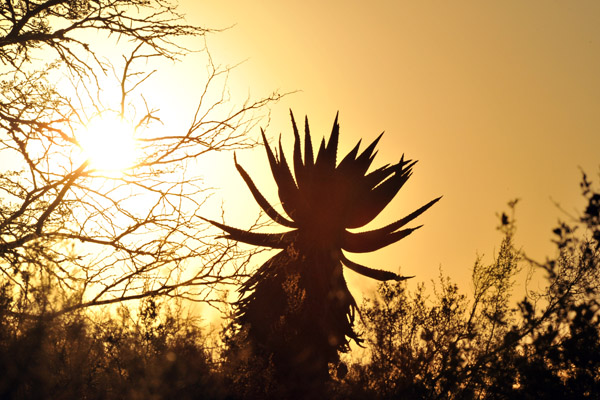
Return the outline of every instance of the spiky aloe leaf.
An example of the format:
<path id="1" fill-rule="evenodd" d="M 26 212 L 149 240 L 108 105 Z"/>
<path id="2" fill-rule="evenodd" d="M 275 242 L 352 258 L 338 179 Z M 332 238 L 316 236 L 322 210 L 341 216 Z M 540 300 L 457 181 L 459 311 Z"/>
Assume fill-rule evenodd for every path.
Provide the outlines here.
<path id="1" fill-rule="evenodd" d="M 307 116 L 305 116 L 305 150 L 304 154 L 305 162 L 305 166 L 308 170 L 312 170 L 314 166 L 314 160 L 312 142 L 310 134 L 310 130 Z"/>
<path id="2" fill-rule="evenodd" d="M 298 130 L 292 111 L 290 109 L 290 115 L 292 123 L 294 136 L 293 162 L 294 166 L 294 171 L 297 184 L 300 191 L 306 188 L 307 183 L 306 168 L 302 160 L 301 148 L 300 143 L 300 136 Z"/>
<path id="3" fill-rule="evenodd" d="M 353 168 L 355 165 L 358 152 L 361 143 L 360 139 L 359 141 L 355 146 L 342 160 L 339 164 L 337 168 L 340 173 L 345 174 L 350 174 L 354 173 L 355 168 Z"/>
<path id="4" fill-rule="evenodd" d="M 339 131 L 338 114 L 336 114 L 331 134 L 328 142 L 326 147 L 324 151 L 322 162 L 330 169 L 334 169 L 336 165 L 337 157 L 337 151 L 339 139 Z"/>
<path id="5" fill-rule="evenodd" d="M 235 153 L 234 154 L 234 161 L 236 168 L 250 190 L 254 198 L 259 205 L 265 212 L 268 216 L 276 222 L 287 227 L 297 227 L 293 221 L 290 221 L 278 213 L 260 192 L 250 177 L 240 164 L 238 164 Z"/>
<path id="6" fill-rule="evenodd" d="M 438 197 L 418 209 L 407 216 L 384 227 L 374 230 L 358 233 L 344 232 L 342 248 L 345 250 L 356 253 L 361 253 L 374 251 L 400 240 L 422 226 L 414 228 L 397 231 L 406 224 L 410 222 L 420 215 L 442 198 Z"/>
<path id="7" fill-rule="evenodd" d="M 325 138 L 322 138 L 319 147 L 316 157 L 315 164 L 315 168 L 319 170 L 320 171 L 324 171 L 327 169 L 328 163 L 324 162 L 326 150 L 326 145 Z"/>
<path id="8" fill-rule="evenodd" d="M 414 164 L 409 161 L 406 161 L 402 158 L 399 163 L 391 165 L 386 165 L 369 173 L 363 177 L 362 181 L 364 186 L 369 188 L 370 190 L 373 189 L 391 176 L 395 174 L 406 174 L 410 175 L 411 169 Z"/>
<path id="9" fill-rule="evenodd" d="M 281 249 L 285 248 L 294 242 L 297 237 L 297 230 L 280 233 L 261 233 L 251 232 L 228 226 L 212 220 L 204 218 L 201 218 L 228 233 L 229 234 L 222 237 L 254 245 Z"/>
<path id="10" fill-rule="evenodd" d="M 369 168 L 374 158 L 373 152 L 384 133 L 382 132 L 364 151 L 360 154 L 356 160 L 357 167 L 361 175 L 365 174 Z"/>
<path id="11" fill-rule="evenodd" d="M 411 171 L 408 167 L 400 172 L 397 171 L 358 200 L 355 205 L 356 211 L 349 222 L 348 227 L 353 228 L 364 226 L 378 216 L 395 196 L 411 175 Z"/>
<path id="12" fill-rule="evenodd" d="M 346 232 L 343 237 L 342 248 L 350 252 L 357 253 L 365 253 L 375 251 L 387 246 L 400 240 L 411 234 L 414 231 L 420 228 L 421 226 L 418 227 L 406 229 L 390 233 L 377 230 L 359 233 Z"/>
<path id="13" fill-rule="evenodd" d="M 293 219 L 297 209 L 298 193 L 298 189 L 283 154 L 280 155 L 281 160 L 277 160 L 270 147 L 263 130 L 261 130 L 262 135 L 266 150 L 273 177 L 278 187 L 278 193 L 284 209 L 289 216 Z"/>
<path id="14" fill-rule="evenodd" d="M 404 277 L 389 271 L 382 270 L 370 268 L 351 261 L 345 257 L 345 255 L 341 252 L 340 258 L 343 264 L 350 269 L 364 276 L 381 281 L 393 280 L 400 281 L 412 278 L 414 276 Z"/>
<path id="15" fill-rule="evenodd" d="M 364 252 L 375 251 L 373 250 L 363 250 L 374 246 L 366 243 L 373 243 L 385 240 L 384 238 L 388 235 L 393 233 L 420 215 L 441 199 L 441 196 L 440 196 L 421 207 L 405 217 L 381 228 L 374 230 L 353 234 L 347 232 L 348 235 L 344 234 L 344 242 L 343 246 L 345 250 L 352 252 Z M 401 239 L 406 236 L 419 227 L 411 229 L 406 235 L 399 237 L 396 241 Z M 384 246 L 378 248 L 386 247 Z"/>

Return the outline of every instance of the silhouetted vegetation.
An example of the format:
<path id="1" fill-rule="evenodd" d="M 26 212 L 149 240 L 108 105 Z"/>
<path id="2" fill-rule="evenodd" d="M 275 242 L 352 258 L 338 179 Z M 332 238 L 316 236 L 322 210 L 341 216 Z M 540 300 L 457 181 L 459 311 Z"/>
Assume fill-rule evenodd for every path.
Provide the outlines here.
<path id="1" fill-rule="evenodd" d="M 3 313 L 0 330 L 0 368 L 3 372 L 0 378 L 0 398 L 35 399 L 62 399 L 88 398 L 97 399 L 136 399 L 167 398 L 190 399 L 201 397 L 216 398 L 222 385 L 214 383 L 218 376 L 211 350 L 205 341 L 206 336 L 199 328 L 198 322 L 182 313 L 179 307 L 169 307 L 166 303 L 154 298 L 146 298 L 135 311 L 122 305 L 110 315 L 74 313 L 50 320 L 23 320 Z M 12 301 L 4 289 L 2 299 L 5 304 Z"/>
<path id="2" fill-rule="evenodd" d="M 526 297 L 513 307 L 510 295 L 523 253 L 515 248 L 513 237 L 515 228 L 513 219 L 502 213 L 500 230 L 505 234 L 494 263 L 486 266 L 478 259 L 473 269 L 473 298 L 467 298 L 449 278 L 441 276 L 433 300 L 427 297 L 422 285 L 413 293 L 408 293 L 402 284 L 381 284 L 376 297 L 366 301 L 362 308 L 369 352 L 367 360 L 354 364 L 346 382 L 352 387 L 348 392 L 357 397 L 428 399 L 552 399 L 557 398 L 572 399 L 595 398 L 600 391 L 600 329 L 599 318 L 600 258 L 598 237 L 599 221 L 598 194 L 584 175 L 582 186 L 588 205 L 579 220 L 561 223 L 555 230 L 557 254 L 543 263 L 525 259 L 532 267 L 545 272 L 547 281 L 545 289 L 527 292 Z"/>
<path id="3" fill-rule="evenodd" d="M 379 229 L 358 233 L 347 230 L 361 227 L 373 220 L 391 201 L 410 176 L 415 162 L 402 158 L 397 164 L 387 165 L 367 173 L 375 157 L 375 148 L 382 135 L 359 154 L 359 144 L 338 163 L 337 152 L 340 129 L 336 115 L 329 141 L 323 139 L 315 157 L 307 118 L 305 122 L 304 155 L 301 150 L 300 136 L 292 113 L 291 115 L 294 136 L 293 175 L 290 170 L 280 140 L 278 156 L 274 155 L 263 132 L 263 138 L 271 170 L 286 217 L 279 214 L 258 190 L 246 171 L 235 160 L 235 165 L 261 208 L 276 222 L 293 230 L 280 233 L 258 233 L 242 230 L 211 221 L 215 225 L 227 232 L 226 238 L 282 250 L 260 267 L 241 287 L 239 300 L 235 303 L 237 334 L 244 338 L 244 347 L 253 363 L 272 364 L 275 381 L 284 382 L 288 392 L 296 395 L 322 392 L 329 376 L 329 364 L 339 364 L 339 353 L 350 351 L 350 340 L 360 344 L 361 340 L 353 328 L 357 305 L 344 280 L 342 266 L 374 279 L 400 281 L 406 279 L 392 272 L 369 268 L 348 260 L 342 251 L 364 253 L 377 250 L 396 242 L 412 233 L 416 228 L 401 229 L 437 202 L 437 198 L 405 217 Z M 346 366 L 339 365 L 340 371 Z"/>
<path id="4" fill-rule="evenodd" d="M 314 156 L 307 121 L 303 152 L 294 120 L 293 175 L 281 147 L 274 152 L 262 135 L 285 216 L 279 214 L 260 193 L 249 175 L 235 160 L 235 165 L 260 207 L 273 220 L 291 230 L 280 234 L 259 234 L 208 221 L 227 232 L 226 238 L 282 250 L 251 274 L 246 270 L 252 252 L 243 251 L 232 241 L 215 240 L 201 214 L 209 192 L 187 166 L 209 152 L 255 146 L 245 135 L 257 122 L 252 113 L 279 95 L 218 112 L 227 100 L 223 89 L 212 104 L 205 103 L 215 79 L 229 70 L 218 70 L 208 56 L 206 80 L 187 130 L 145 136 L 139 157 L 122 174 L 109 173 L 74 155 L 82 146 L 77 132 L 96 116 L 112 112 L 124 119 L 130 111 L 139 132 L 159 121 L 157 112 L 137 90 L 154 74 L 144 68 L 157 57 L 175 60 L 188 51 L 178 40 L 202 37 L 208 30 L 186 24 L 173 5 L 163 0 L 112 1 L 7 1 L 0 5 L 0 311 L 0 399 L 277 399 L 296 398 L 381 399 L 596 399 L 600 390 L 600 192 L 584 174 L 580 187 L 587 204 L 579 217 L 560 222 L 554 232 L 556 253 L 543 262 L 532 260 L 515 244 L 515 200 L 499 218 L 502 240 L 492 263 L 478 258 L 472 268 L 472 291 L 461 288 L 442 272 L 433 289 L 421 284 L 410 292 L 400 275 L 355 264 L 341 252 L 371 252 L 408 236 L 414 229 L 401 229 L 439 200 L 433 200 L 411 214 L 380 229 L 355 234 L 347 230 L 364 226 L 382 211 L 410 176 L 414 162 L 404 160 L 369 171 L 379 138 L 359 154 L 359 144 L 337 163 L 339 128 L 336 118 L 330 139 L 323 141 Z M 220 329 L 211 330 L 189 309 L 187 300 L 223 305 L 227 297 L 216 294 L 226 284 L 239 285 L 241 297 L 231 305 Z M 359 306 L 344 282 L 343 267 L 385 282 Z M 515 283 L 528 271 L 544 275 L 539 289 L 514 294 Z M 120 68 L 104 58 L 96 39 L 101 35 L 120 39 L 109 55 L 124 64 Z M 104 78 L 115 86 L 121 100 L 112 104 L 103 98 Z M 58 88 L 57 76 L 67 84 Z"/>
<path id="5" fill-rule="evenodd" d="M 497 254 L 490 264 L 477 260 L 473 268 L 473 294 L 468 295 L 442 273 L 432 293 L 422 284 L 414 291 L 408 291 L 404 282 L 382 283 L 376 293 L 361 304 L 359 329 L 365 341 L 361 357 L 346 357 L 347 374 L 338 374 L 337 365 L 331 364 L 331 377 L 319 394 L 325 398 L 506 399 L 594 398 L 600 389 L 599 266 L 598 238 L 599 222 L 598 193 L 584 176 L 582 187 L 588 204 L 578 221 L 561 222 L 555 232 L 556 255 L 541 263 L 530 261 L 514 244 L 515 225 L 511 213 L 502 215 L 500 228 L 503 238 Z M 302 398 L 279 379 L 276 363 L 249 351 L 247 337 L 231 323 L 224 323 L 222 332 L 206 332 L 201 329 L 201 322 L 186 314 L 181 304 L 159 297 L 146 298 L 134 308 L 122 306 L 110 312 L 73 312 L 52 319 L 26 318 L 23 313 L 10 313 L 13 307 L 34 307 L 40 310 L 52 292 L 38 292 L 35 297 L 38 304 L 22 305 L 22 298 L 11 289 L 11 283 L 4 281 L 0 293 L 0 390 L 0 398 L 216 398 Z M 520 264 L 546 273 L 546 285 L 517 302 L 510 298 Z"/>
<path id="6" fill-rule="evenodd" d="M 229 245 L 213 243 L 209 225 L 198 216 L 211 193 L 193 165 L 208 153 L 254 146 L 246 133 L 258 122 L 256 112 L 278 95 L 235 106 L 227 103 L 225 76 L 230 70 L 213 64 L 202 38 L 211 30 L 187 24 L 173 3 L 161 0 L 102 1 L 56 0 L 34 1 L 8 0 L 0 4 L 0 216 L 0 276 L 18 293 L 20 304 L 31 303 L 40 307 L 12 308 L 11 312 L 29 312 L 31 317 L 72 312 L 84 308 L 161 295 L 214 301 L 214 287 L 224 283 L 239 284 L 248 255 Z M 161 128 L 160 99 L 140 90 L 152 82 L 160 61 L 177 61 L 189 52 L 202 50 L 206 53 L 204 71 L 187 84 L 197 94 L 189 116 L 177 116 L 188 123 L 178 128 Z M 130 163 L 115 172 L 109 166 L 97 165 L 86 151 L 86 134 L 96 136 L 96 144 L 106 144 L 108 164 L 120 162 L 115 152 L 131 139 Z M 87 132 L 89 125 L 117 118 L 124 126 L 104 128 L 101 132 Z M 53 298 L 44 304 L 35 301 L 36 291 L 52 288 Z"/>

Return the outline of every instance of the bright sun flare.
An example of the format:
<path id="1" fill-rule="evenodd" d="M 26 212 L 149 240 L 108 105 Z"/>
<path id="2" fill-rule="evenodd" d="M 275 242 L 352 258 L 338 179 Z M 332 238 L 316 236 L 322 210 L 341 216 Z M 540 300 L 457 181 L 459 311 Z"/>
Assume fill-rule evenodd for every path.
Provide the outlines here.
<path id="1" fill-rule="evenodd" d="M 132 166 L 135 162 L 137 149 L 136 141 L 134 137 L 134 128 L 125 121 L 120 118 L 112 116 L 98 116 L 92 120 L 78 138 L 78 140 L 83 152 L 83 156 L 90 161 L 92 167 L 96 169 L 108 171 L 120 171 Z"/>

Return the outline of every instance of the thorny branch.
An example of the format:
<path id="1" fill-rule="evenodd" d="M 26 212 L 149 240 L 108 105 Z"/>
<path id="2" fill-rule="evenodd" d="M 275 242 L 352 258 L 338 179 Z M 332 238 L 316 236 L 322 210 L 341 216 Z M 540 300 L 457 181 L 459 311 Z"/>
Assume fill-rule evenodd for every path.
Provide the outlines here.
<path id="1" fill-rule="evenodd" d="M 215 66 L 207 51 L 207 76 L 187 128 L 176 130 L 152 129 L 160 120 L 157 107 L 151 106 L 140 91 L 151 79 L 156 69 L 145 70 L 154 59 L 178 60 L 190 50 L 182 44 L 185 37 L 202 37 L 212 30 L 186 24 L 174 5 L 164 0 L 70 0 L 24 1 L 10 0 L 0 4 L 0 285 L 10 282 L 20 306 L 10 312 L 22 315 L 51 317 L 91 306 L 111 304 L 155 295 L 180 296 L 199 301 L 214 301 L 213 291 L 218 284 L 238 283 L 252 254 L 233 245 L 211 240 L 214 234 L 200 216 L 205 214 L 210 192 L 192 166 L 206 153 L 254 146 L 246 135 L 258 123 L 261 111 L 270 103 L 281 97 L 277 94 L 231 107 L 225 81 L 231 69 Z M 123 118 L 135 118 L 134 125 L 140 149 L 134 164 L 118 174 L 104 171 L 77 157 L 80 152 L 78 133 L 93 117 L 112 112 Z M 106 106 L 102 97 L 105 86 L 111 84 L 120 95 L 118 107 Z M 107 41 L 114 45 L 106 62 L 98 44 Z M 54 84 L 66 78 L 72 87 L 70 92 Z M 41 292 L 53 298 L 53 302 L 37 302 Z"/>

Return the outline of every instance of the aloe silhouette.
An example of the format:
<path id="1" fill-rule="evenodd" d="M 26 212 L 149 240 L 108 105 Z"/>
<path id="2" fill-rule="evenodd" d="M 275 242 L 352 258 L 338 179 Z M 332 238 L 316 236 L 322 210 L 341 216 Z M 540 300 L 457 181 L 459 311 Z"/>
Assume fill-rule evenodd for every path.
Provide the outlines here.
<path id="1" fill-rule="evenodd" d="M 290 170 L 279 139 L 279 151 L 274 153 L 262 132 L 267 155 L 283 209 L 288 217 L 279 213 L 264 197 L 234 156 L 235 165 L 257 202 L 267 215 L 276 222 L 291 229 L 280 233 L 258 233 L 238 229 L 213 221 L 209 221 L 227 233 L 224 237 L 254 245 L 283 249 L 260 267 L 240 288 L 240 298 L 236 304 L 236 321 L 246 329 L 249 341 L 256 353 L 268 356 L 281 374 L 324 378 L 328 376 L 328 363 L 337 363 L 340 351 L 348 351 L 350 339 L 360 344 L 361 340 L 353 328 L 357 305 L 343 278 L 343 266 L 365 276 L 382 281 L 408 279 L 392 272 L 369 268 L 349 260 L 343 252 L 364 253 L 378 250 L 405 237 L 418 228 L 400 229 L 437 202 L 437 198 L 405 217 L 379 229 L 356 233 L 348 230 L 362 227 L 374 219 L 394 197 L 410 176 L 415 161 L 405 160 L 403 155 L 397 164 L 389 165 L 367 172 L 376 154 L 375 149 L 381 135 L 359 154 L 360 142 L 336 165 L 336 159 L 339 136 L 339 127 L 337 114 L 329 141 L 322 140 L 315 158 L 307 119 L 305 120 L 304 151 L 302 156 L 300 134 L 290 111 L 295 139 L 293 153 L 293 175 Z"/>

